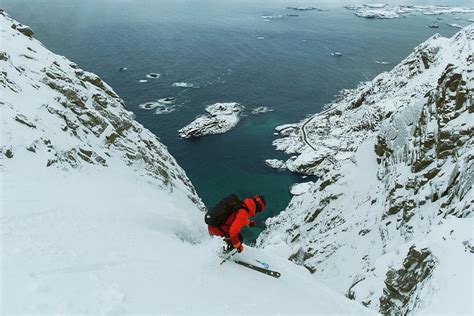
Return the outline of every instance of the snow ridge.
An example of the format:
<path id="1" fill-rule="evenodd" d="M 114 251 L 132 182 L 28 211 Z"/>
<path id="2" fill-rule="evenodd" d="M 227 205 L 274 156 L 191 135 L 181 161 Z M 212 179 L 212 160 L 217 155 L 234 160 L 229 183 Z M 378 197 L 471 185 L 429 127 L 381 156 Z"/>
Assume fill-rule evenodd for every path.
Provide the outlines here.
<path id="1" fill-rule="evenodd" d="M 316 175 L 320 179 L 305 186 L 300 185 L 287 209 L 278 216 L 267 221 L 268 228 L 260 237 L 259 244 L 264 247 L 285 249 L 289 259 L 304 266 L 334 289 L 382 313 L 395 314 L 414 311 L 472 313 L 472 231 L 473 199 L 472 201 L 474 112 L 472 99 L 473 79 L 473 50 L 474 26 L 470 25 L 449 39 L 435 35 L 414 49 L 410 55 L 388 73 L 382 73 L 372 81 L 363 83 L 356 89 L 342 91 L 340 98 L 328 106 L 326 110 L 299 123 L 280 126 L 276 130 L 284 137 L 274 141 L 276 148 L 292 155 L 285 163 L 287 169 L 298 173 Z M 456 289 L 439 286 L 456 281 Z M 458 279 L 457 273 L 463 274 L 466 279 Z M 281 168 L 281 163 L 274 166 Z"/>

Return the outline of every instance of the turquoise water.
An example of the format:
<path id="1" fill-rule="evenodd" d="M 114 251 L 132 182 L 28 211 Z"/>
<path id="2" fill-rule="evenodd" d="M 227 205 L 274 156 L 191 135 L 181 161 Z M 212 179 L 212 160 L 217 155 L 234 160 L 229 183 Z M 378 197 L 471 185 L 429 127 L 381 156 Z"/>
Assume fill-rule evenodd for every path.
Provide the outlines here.
<path id="1" fill-rule="evenodd" d="M 267 197 L 268 211 L 258 216 L 259 230 L 246 230 L 246 236 L 252 241 L 263 227 L 263 221 L 284 209 L 290 200 L 289 187 L 294 183 L 306 180 L 297 175 L 276 171 L 264 165 L 266 158 L 285 158 L 284 154 L 275 151 L 272 146 L 274 127 L 280 124 L 299 121 L 308 115 L 320 111 L 324 104 L 331 101 L 340 89 L 355 87 L 358 82 L 371 79 L 381 72 L 388 70 L 409 54 L 415 46 L 436 32 L 448 37 L 458 31 L 442 23 L 468 24 L 468 15 L 458 15 L 463 19 L 454 21 L 455 15 L 444 16 L 439 29 L 427 28 L 436 18 L 418 14 L 395 20 L 369 20 L 356 17 L 341 5 L 355 1 L 280 1 L 273 0 L 247 1 L 106 0 L 100 1 L 46 0 L 42 1 L 20 0 L 2 0 L 2 7 L 15 18 L 33 28 L 36 37 L 50 49 L 76 62 L 83 68 L 98 74 L 115 89 L 125 101 L 128 109 L 136 114 L 137 120 L 157 135 L 186 171 L 205 203 L 210 206 L 232 191 L 243 197 L 259 193 Z M 236 128 L 226 134 L 191 140 L 180 140 L 176 131 L 201 114 L 206 106 L 217 102 L 239 102 L 249 109 L 262 105 L 272 108 L 274 112 L 244 118 Z M 177 111 L 164 115 L 156 115 L 137 106 L 142 103 L 159 99 L 165 97 L 177 97 Z M 286 17 L 291 11 L 285 10 L 285 6 L 318 6 L 326 11 L 297 12 L 298 17 Z M 151 79 L 146 83 L 138 83 L 149 72 L 161 73 L 160 79 Z M 259 15 L 283 14 L 283 18 L 265 22 Z M 171 84 L 182 81 L 192 83 L 196 88 L 176 88 Z M 470 1 L 435 1 L 444 4 L 470 5 Z M 343 52 L 344 57 L 334 57 L 329 54 L 335 51 Z M 418 4 L 430 4 L 430 1 L 409 1 Z M 390 62 L 386 65 L 374 63 L 376 60 Z M 128 71 L 118 72 L 119 67 L 127 67 Z"/>

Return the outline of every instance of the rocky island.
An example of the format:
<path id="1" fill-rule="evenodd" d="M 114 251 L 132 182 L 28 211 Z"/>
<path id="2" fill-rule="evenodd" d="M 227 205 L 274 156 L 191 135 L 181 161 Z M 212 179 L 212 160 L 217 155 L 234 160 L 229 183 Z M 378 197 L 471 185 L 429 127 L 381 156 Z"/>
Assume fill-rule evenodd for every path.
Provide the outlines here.
<path id="1" fill-rule="evenodd" d="M 244 107 L 238 103 L 233 102 L 231 103 L 217 103 L 206 107 L 207 114 L 198 117 L 192 122 L 178 131 L 181 138 L 187 138 L 200 137 L 205 135 L 220 134 L 227 132 L 236 126 L 240 120 L 242 111 Z"/>

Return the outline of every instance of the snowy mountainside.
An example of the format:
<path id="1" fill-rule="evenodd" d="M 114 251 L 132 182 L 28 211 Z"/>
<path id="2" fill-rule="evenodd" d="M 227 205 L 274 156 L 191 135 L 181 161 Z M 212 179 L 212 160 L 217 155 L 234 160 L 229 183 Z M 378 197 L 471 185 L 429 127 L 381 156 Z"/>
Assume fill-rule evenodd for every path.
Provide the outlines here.
<path id="1" fill-rule="evenodd" d="M 267 221 L 268 228 L 262 234 L 258 242 L 260 246 L 285 249 L 289 259 L 305 267 L 332 288 L 384 314 L 396 314 L 414 311 L 456 313 L 472 313 L 474 243 L 472 233 L 474 166 L 473 136 L 474 132 L 473 77 L 473 50 L 474 26 L 470 25 L 449 39 L 435 35 L 415 48 L 413 52 L 390 72 L 380 74 L 373 81 L 363 83 L 355 89 L 343 91 L 340 98 L 324 111 L 296 124 L 287 124 L 276 128 L 284 138 L 275 139 L 274 146 L 292 156 L 286 161 L 271 160 L 269 164 L 300 173 L 318 176 L 318 181 L 295 185 L 291 191 L 294 196 L 286 210 L 277 216 Z"/>
<path id="2" fill-rule="evenodd" d="M 123 102 L 108 85 L 95 75 L 83 70 L 63 57 L 54 54 L 33 38 L 31 29 L 15 21 L 2 11 L 0 15 L 0 100 L 1 120 L 0 193 L 1 197 L 0 220 L 1 255 L 0 286 L 0 314 L 140 313 L 195 314 L 224 313 L 244 314 L 255 313 L 367 313 L 365 308 L 326 288 L 308 276 L 309 272 L 268 251 L 248 247 L 239 257 L 243 260 L 262 259 L 283 274 L 278 280 L 229 262 L 221 266 L 216 251 L 222 247 L 221 241 L 209 238 L 203 222 L 202 204 L 185 173 L 155 136 L 134 120 L 132 114 L 125 110 Z"/>

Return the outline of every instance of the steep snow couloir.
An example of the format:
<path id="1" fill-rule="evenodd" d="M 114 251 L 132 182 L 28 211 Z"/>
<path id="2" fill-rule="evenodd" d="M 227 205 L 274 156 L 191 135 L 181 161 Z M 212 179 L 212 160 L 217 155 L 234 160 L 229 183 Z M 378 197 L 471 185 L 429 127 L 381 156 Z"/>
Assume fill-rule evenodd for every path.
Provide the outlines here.
<path id="1" fill-rule="evenodd" d="M 363 307 L 326 288 L 310 278 L 307 270 L 270 253 L 247 247 L 240 260 L 263 259 L 283 275 L 278 280 L 229 262 L 221 266 L 216 251 L 222 247 L 222 243 L 209 237 L 203 221 L 203 205 L 186 175 L 156 136 L 134 120 L 132 113 L 125 110 L 123 102 L 108 85 L 95 75 L 83 70 L 63 57 L 53 54 L 33 38 L 31 29 L 13 20 L 2 11 L 0 15 L 0 91 L 1 129 L 0 190 L 1 198 L 0 221 L 1 252 L 0 289 L 0 314 L 147 313 L 179 313 L 192 315 L 215 313 L 365 313 Z"/>

